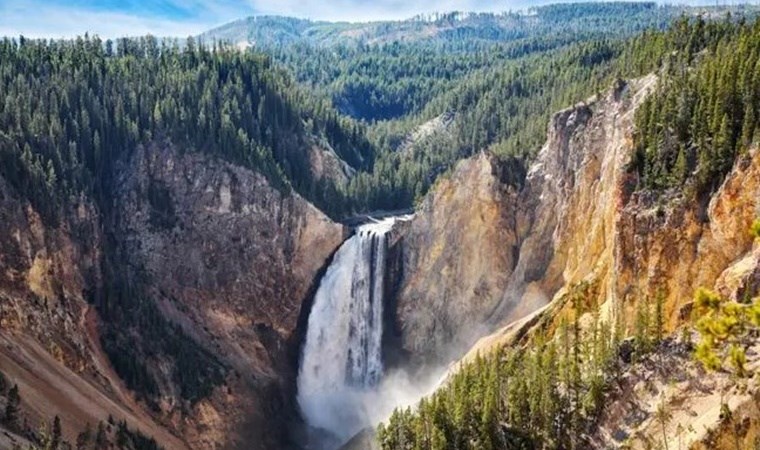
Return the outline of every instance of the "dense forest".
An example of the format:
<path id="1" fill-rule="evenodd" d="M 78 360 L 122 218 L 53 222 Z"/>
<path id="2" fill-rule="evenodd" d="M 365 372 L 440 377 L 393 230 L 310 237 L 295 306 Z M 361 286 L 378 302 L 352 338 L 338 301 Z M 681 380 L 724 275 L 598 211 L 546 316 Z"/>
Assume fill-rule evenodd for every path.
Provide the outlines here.
<path id="1" fill-rule="evenodd" d="M 137 146 L 156 139 L 167 138 L 184 150 L 208 152 L 266 174 L 273 186 L 283 189 L 294 187 L 326 210 L 331 210 L 323 192 L 318 191 L 305 153 L 311 141 L 323 137 L 342 159 L 356 168 L 371 169 L 373 153 L 358 124 L 344 118 L 295 87 L 286 73 L 273 67 L 270 58 L 260 54 L 237 51 L 220 45 L 213 48 L 195 45 L 191 38 L 182 50 L 152 37 L 103 42 L 98 38 L 85 37 L 72 41 L 3 40 L 0 44 L 0 89 L 5 95 L 0 113 L 0 165 L 4 178 L 20 191 L 28 193 L 31 201 L 48 217 L 52 217 L 56 206 L 67 196 L 82 192 L 93 193 L 105 203 L 114 164 L 121 158 L 128 158 Z"/>
<path id="2" fill-rule="evenodd" d="M 416 407 L 396 410 L 387 422 L 379 426 L 378 439 L 383 450 L 444 449 L 557 449 L 588 448 L 584 438 L 591 431 L 607 400 L 606 394 L 622 373 L 623 360 L 619 356 L 624 353 L 629 363 L 644 357 L 658 346 L 663 338 L 661 302 L 652 305 L 642 302 L 634 323 L 626 324 L 636 330 L 635 337 L 623 340 L 624 324 L 619 322 L 614 330 L 608 322 L 598 319 L 598 306 L 589 303 L 596 297 L 598 286 L 582 282 L 572 287 L 560 301 L 565 312 L 558 317 L 558 326 L 551 332 L 552 327 L 540 327 L 536 333 L 527 338 L 531 342 L 511 349 L 499 348 L 485 356 L 479 355 L 459 368 L 442 389 L 419 403 Z M 593 322 L 582 326 L 579 320 L 586 313 L 593 314 Z"/>
<path id="3" fill-rule="evenodd" d="M 221 39 L 234 42 L 246 38 L 293 72 L 297 80 L 314 89 L 323 90 L 341 111 L 351 116 L 371 122 L 398 118 L 418 113 L 431 100 L 451 89 L 474 70 L 497 67 L 506 61 L 576 43 L 608 38 L 624 38 L 648 29 L 662 29 L 683 11 L 684 7 L 658 6 L 653 3 L 599 3 L 592 4 L 552 5 L 536 8 L 530 12 L 438 14 L 403 22 L 360 25 L 345 24 L 331 25 L 274 17 L 254 18 L 243 31 L 234 32 L 237 22 L 204 35 L 204 39 Z M 267 39 L 262 35 L 268 31 L 285 28 L 286 23 L 294 24 L 289 33 L 294 39 Z"/>
<path id="4" fill-rule="evenodd" d="M 325 141 L 343 160 L 359 169 L 371 170 L 373 153 L 358 124 L 303 94 L 284 72 L 272 66 L 271 59 L 261 54 L 242 52 L 219 45 L 213 48 L 197 46 L 190 39 L 182 49 L 150 37 L 113 42 L 87 36 L 72 41 L 14 40 L 6 38 L 0 41 L 0 91 L 4 95 L 0 111 L 0 175 L 21 197 L 29 200 L 48 225 L 55 227 L 75 198 L 81 195 L 92 197 L 106 221 L 111 211 L 116 165 L 132 156 L 137 146 L 159 141 L 188 152 L 205 152 L 263 173 L 274 187 L 284 190 L 297 189 L 325 210 L 333 212 L 329 200 L 330 187 L 313 178 L 307 152 L 315 140 Z M 122 262 L 116 240 L 106 229 L 106 278 L 102 291 L 88 293 L 105 324 L 99 336 L 118 374 L 137 395 L 155 408 L 159 374 L 149 371 L 148 360 L 172 361 L 170 376 L 180 389 L 179 396 L 191 404 L 204 397 L 223 380 L 227 369 L 165 318 L 144 289 L 147 274 Z M 151 202 L 161 202 L 160 192 L 149 193 Z"/>
<path id="5" fill-rule="evenodd" d="M 249 45 L 267 54 L 294 76 L 294 80 L 331 107 L 366 124 L 367 137 L 373 148 L 373 170 L 360 170 L 347 186 L 329 186 L 329 213 L 338 216 L 380 209 L 391 210 L 408 208 L 429 189 L 437 177 L 459 160 L 486 148 L 520 164 L 535 153 L 545 138 L 545 124 L 552 111 L 565 107 L 609 86 L 615 76 L 630 77 L 640 75 L 659 66 L 662 48 L 645 56 L 626 39 L 645 31 L 663 29 L 681 14 L 696 15 L 706 8 L 659 6 L 654 3 L 581 3 L 568 5 L 550 5 L 519 12 L 489 13 L 437 13 L 397 22 L 378 22 L 362 24 L 320 22 L 269 16 L 247 18 L 202 34 L 201 41 Z M 416 139 L 409 139 L 419 127 L 439 118 L 446 126 Z M 750 17 L 757 11 L 750 6 L 716 8 L 711 14 L 725 9 Z"/>
<path id="6" fill-rule="evenodd" d="M 708 370 L 723 370 L 731 373 L 735 380 L 751 377 L 745 353 L 754 343 L 760 327 L 760 298 L 742 303 L 727 300 L 708 290 L 701 289 L 696 292 L 693 324 L 698 333 L 699 343 L 693 348 L 690 327 L 683 328 L 684 337 L 677 343 L 663 334 L 663 310 L 661 298 L 639 303 L 633 323 L 620 324 L 614 329 L 597 317 L 598 311 L 595 306 L 588 310 L 587 300 L 593 286 L 582 283 L 574 287 L 561 301 L 570 307 L 552 334 L 541 328 L 529 338 L 529 344 L 510 349 L 499 348 L 485 356 L 479 355 L 472 361 L 463 364 L 441 389 L 412 408 L 397 409 L 386 423 L 379 425 L 377 437 L 383 450 L 505 449 L 582 449 L 591 446 L 585 439 L 592 433 L 612 391 L 618 386 L 626 365 L 646 357 L 665 345 L 677 345 L 684 352 L 694 351 L 694 358 Z M 579 325 L 578 319 L 585 311 L 594 313 L 592 324 Z M 623 331 L 626 327 L 633 330 L 633 336 L 623 339 Z M 668 412 L 662 409 L 658 421 L 667 421 Z"/>
<path id="7" fill-rule="evenodd" d="M 760 107 L 760 22 L 747 23 L 743 20 L 735 25 L 727 21 L 707 23 L 700 18 L 692 22 L 682 18 L 668 35 L 668 46 L 680 50 L 669 55 L 665 63 L 657 94 L 649 97 L 637 114 L 636 157 L 632 168 L 639 173 L 643 187 L 659 191 L 674 187 L 680 189 L 685 183 L 693 194 L 717 189 L 732 166 L 736 156 L 747 151 L 750 145 L 757 141 Z"/>
<path id="8" fill-rule="evenodd" d="M 0 111 L 0 156 L 4 178 L 21 192 L 25 192 L 45 217 L 51 217 L 67 196 L 90 191 L 106 205 L 112 166 L 119 158 L 127 158 L 137 145 L 165 138 L 186 151 L 207 152 L 260 171 L 279 189 L 294 189 L 334 218 L 371 210 L 409 208 L 437 178 L 459 160 L 487 147 L 507 158 L 529 159 L 543 142 L 548 114 L 605 88 L 617 76 L 632 77 L 659 66 L 665 46 L 640 48 L 641 42 L 654 40 L 652 32 L 632 40 L 623 39 L 646 28 L 660 28 L 682 9 L 644 4 L 557 5 L 537 8 L 533 16 L 515 13 L 443 15 L 390 24 L 378 23 L 361 32 L 378 38 L 378 42 L 331 40 L 327 46 L 307 30 L 316 23 L 295 21 L 298 39 L 280 39 L 246 52 L 210 39 L 225 33 L 203 35 L 207 46 L 191 38 L 184 43 L 150 37 L 109 41 L 87 36 L 71 41 L 3 40 L 0 44 L 0 88 L 6 95 Z M 317 178 L 309 164 L 308 149 L 314 145 L 330 148 L 357 173 L 347 185 L 328 177 Z M 440 31 L 427 38 L 405 41 L 379 39 L 394 30 L 430 26 Z M 409 141 L 410 133 L 432 119 L 447 117 L 445 130 Z M 296 19 L 256 18 L 257 30 L 283 26 Z M 491 25 L 501 31 L 481 35 Z M 561 33 L 548 32 L 563 23 Z"/>
<path id="9" fill-rule="evenodd" d="M 226 24 L 202 34 L 200 39 L 225 41 L 237 45 L 251 45 L 263 50 L 296 44 L 303 44 L 321 48 L 341 46 L 362 46 L 398 42 L 432 44 L 451 44 L 459 48 L 471 46 L 475 42 L 496 43 L 549 34 L 560 24 L 564 27 L 579 34 L 592 33 L 633 33 L 650 28 L 664 26 L 683 12 L 694 12 L 700 9 L 683 6 L 659 5 L 653 2 L 597 2 L 541 6 L 524 10 L 497 13 L 473 12 L 433 12 L 398 21 L 346 22 L 328 22 L 277 16 L 253 16 Z"/>

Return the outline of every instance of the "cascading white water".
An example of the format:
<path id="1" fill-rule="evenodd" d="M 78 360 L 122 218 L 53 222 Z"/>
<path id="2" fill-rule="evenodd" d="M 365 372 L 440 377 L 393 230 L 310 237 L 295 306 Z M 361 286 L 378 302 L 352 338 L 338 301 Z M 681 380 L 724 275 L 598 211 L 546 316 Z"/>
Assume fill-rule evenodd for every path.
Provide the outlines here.
<path id="1" fill-rule="evenodd" d="M 393 218 L 360 226 L 352 237 L 339 248 L 319 285 L 309 318 L 298 378 L 298 401 L 304 417 L 311 426 L 328 431 L 342 443 L 369 424 L 373 419 L 367 400 L 368 396 L 379 383 L 383 374 L 382 351 L 383 315 L 383 285 L 385 266 L 386 236 L 397 219 Z"/>

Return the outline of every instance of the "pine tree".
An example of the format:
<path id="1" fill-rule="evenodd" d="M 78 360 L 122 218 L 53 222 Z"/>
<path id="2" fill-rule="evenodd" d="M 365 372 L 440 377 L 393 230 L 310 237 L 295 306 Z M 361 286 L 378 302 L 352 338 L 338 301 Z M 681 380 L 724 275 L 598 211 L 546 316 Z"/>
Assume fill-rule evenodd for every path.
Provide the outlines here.
<path id="1" fill-rule="evenodd" d="M 658 405 L 655 413 L 655 417 L 657 421 L 660 425 L 662 436 L 664 449 L 668 450 L 667 427 L 669 423 L 672 418 L 672 413 L 669 406 L 666 402 L 665 398 L 663 397 Z"/>
<path id="2" fill-rule="evenodd" d="M 60 447 L 62 439 L 62 430 L 60 418 L 57 414 L 54 418 L 52 427 L 51 444 L 50 446 L 52 450 L 56 450 Z"/>
<path id="3" fill-rule="evenodd" d="M 677 157 L 673 167 L 673 177 L 672 184 L 677 185 L 684 182 L 687 178 L 689 169 L 688 168 L 685 150 L 683 146 L 679 146 Z"/>
<path id="4" fill-rule="evenodd" d="M 658 344 L 662 341 L 664 333 L 664 314 L 663 307 L 664 309 L 665 295 L 661 289 L 656 295 L 655 310 L 654 333 L 655 344 Z"/>
<path id="5" fill-rule="evenodd" d="M 750 103 L 745 106 L 744 117 L 742 127 L 741 141 L 742 149 L 746 151 L 749 149 L 755 139 L 756 128 L 757 124 L 757 119 L 755 111 L 755 105 Z"/>
<path id="6" fill-rule="evenodd" d="M 646 299 L 641 301 L 637 304 L 635 326 L 634 332 L 635 334 L 636 349 L 637 357 L 649 352 L 651 349 L 650 326 L 650 317 L 649 306 Z"/>
<path id="7" fill-rule="evenodd" d="M 98 426 L 95 438 L 95 446 L 97 450 L 104 450 L 108 448 L 108 439 L 104 423 L 101 420 L 98 424 Z"/>
<path id="8" fill-rule="evenodd" d="M 90 423 L 88 422 L 85 427 L 85 429 L 80 432 L 77 436 L 76 443 L 76 450 L 85 450 L 89 445 L 92 439 L 92 431 Z"/>
<path id="9" fill-rule="evenodd" d="M 5 423 L 11 427 L 15 427 L 18 425 L 20 402 L 21 402 L 19 390 L 18 385 L 14 384 L 14 386 L 10 389 L 8 394 L 4 417 Z"/>

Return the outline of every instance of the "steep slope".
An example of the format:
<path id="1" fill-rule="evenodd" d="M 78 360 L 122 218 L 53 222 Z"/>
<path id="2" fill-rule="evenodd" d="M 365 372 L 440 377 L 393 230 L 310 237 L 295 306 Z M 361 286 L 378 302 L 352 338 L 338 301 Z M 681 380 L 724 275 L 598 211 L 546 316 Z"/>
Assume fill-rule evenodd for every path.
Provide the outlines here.
<path id="1" fill-rule="evenodd" d="M 0 216 L 9 229 L 0 238 L 0 314 L 3 366 L 9 385 L 0 386 L 0 405 L 11 395 L 10 385 L 20 385 L 21 415 L 8 428 L 40 443 L 34 431 L 60 417 L 66 439 L 72 441 L 88 422 L 95 429 L 112 414 L 109 433 L 125 438 L 121 420 L 169 448 L 268 448 L 289 446 L 286 423 L 297 418 L 292 394 L 301 323 L 319 272 L 343 238 L 343 228 L 303 198 L 330 200 L 338 212 L 342 204 L 332 201 L 355 167 L 363 167 L 371 150 L 358 127 L 313 102 L 263 55 L 188 45 L 183 51 L 160 44 L 153 37 L 120 40 L 118 50 L 91 36 L 72 41 L 0 40 L 0 64 L 8 75 L 0 81 L 7 100 L 0 111 Z"/>
<path id="2" fill-rule="evenodd" d="M 250 441 L 260 441 L 263 446 L 281 445 L 289 439 L 284 424 L 295 418 L 291 403 L 296 353 L 299 344 L 298 325 L 305 304 L 324 264 L 343 239 L 343 229 L 296 194 L 284 194 L 270 187 L 262 176 L 244 168 L 196 154 L 180 154 L 173 146 L 164 144 L 140 148 L 120 173 L 115 190 L 117 195 L 115 225 L 119 248 L 128 266 L 138 268 L 144 274 L 146 294 L 157 304 L 163 315 L 231 369 L 222 389 L 192 407 L 198 424 L 183 432 L 195 447 L 207 448 L 236 439 L 240 445 L 250 448 Z M 179 399 L 185 394 L 169 384 L 169 398 Z M 155 201 L 152 191 L 161 192 L 160 201 Z M 171 419 L 180 430 L 185 426 Z"/>
<path id="3" fill-rule="evenodd" d="M 75 200 L 60 218 L 58 228 L 45 225 L 36 210 L 25 200 L 21 198 L 0 178 L 0 217 L 7 228 L 0 238 L 0 300 L 0 367 L 10 383 L 19 384 L 25 419 L 35 428 L 41 422 L 48 423 L 55 414 L 63 419 L 64 436 L 72 441 L 88 422 L 93 425 L 111 415 L 127 420 L 129 425 L 148 435 L 154 436 L 168 448 L 185 448 L 185 444 L 165 430 L 138 407 L 122 389 L 121 382 L 114 377 L 103 356 L 97 334 L 91 325 L 95 313 L 88 301 L 92 293 L 102 284 L 101 257 L 102 243 L 101 220 L 91 201 L 84 197 Z"/>
<path id="4" fill-rule="evenodd" d="M 602 99 L 590 101 L 556 114 L 550 123 L 547 142 L 527 174 L 523 185 L 511 188 L 511 195 L 505 196 L 497 190 L 483 190 L 477 202 L 471 202 L 471 186 L 502 186 L 497 172 L 477 169 L 489 160 L 483 155 L 461 163 L 448 182 L 442 182 L 426 200 L 403 244 L 409 260 L 422 262 L 407 264 L 399 296 L 399 320 L 404 331 L 404 347 L 434 355 L 459 338 L 471 344 L 478 334 L 469 332 L 474 323 L 486 327 L 518 319 L 544 305 L 565 284 L 574 283 L 593 273 L 608 273 L 611 267 L 604 266 L 603 254 L 611 252 L 611 236 L 605 233 L 613 228 L 617 197 L 630 143 L 632 111 L 654 84 L 653 76 L 629 84 L 622 83 Z M 425 230 L 436 230 L 436 226 L 445 229 L 446 247 L 452 249 L 473 249 L 473 253 L 447 259 L 476 270 L 456 276 L 444 275 L 434 281 L 428 277 L 437 277 L 440 271 L 435 262 L 437 249 L 444 246 L 418 245 L 422 240 L 415 235 L 438 236 Z M 419 323 L 422 317 L 435 317 L 441 303 L 458 313 L 448 319 L 449 327 L 430 327 Z M 483 272 L 499 277 L 491 289 L 481 289 L 480 299 L 473 308 L 472 300 Z M 487 220 L 482 205 L 488 205 L 500 220 Z M 472 217 L 483 219 L 476 224 L 448 225 Z M 439 290 L 414 292 L 417 284 L 424 286 L 437 286 Z M 456 195 L 446 193 L 456 188 Z"/>
<path id="5" fill-rule="evenodd" d="M 110 415 L 149 436 L 167 448 L 218 448 L 222 446 L 284 446 L 288 440 L 284 424 L 296 417 L 291 399 L 297 346 L 299 318 L 320 270 L 343 237 L 342 228 L 294 193 L 288 195 L 271 187 L 259 173 L 200 154 L 181 154 L 168 143 L 144 146 L 119 166 L 113 216 L 102 217 L 85 197 L 68 209 L 57 228 L 44 225 L 28 203 L 3 186 L 1 215 L 10 228 L 3 236 L 1 308 L 2 372 L 20 388 L 23 415 L 33 429 L 60 415 L 66 440 L 72 441 L 88 422 L 94 426 Z M 123 278 L 134 280 L 133 292 L 140 292 L 159 308 L 163 317 L 213 356 L 226 375 L 212 384 L 210 394 L 188 403 L 175 368 L 192 355 L 162 353 L 162 342 L 149 349 L 138 338 L 133 344 L 141 361 L 158 383 L 158 400 L 128 391 L 101 348 L 101 333 L 119 325 L 103 321 L 89 302 L 102 287 L 105 272 L 101 266 L 105 249 L 118 249 Z M 115 246 L 104 245 L 103 226 L 114 226 Z M 152 333 L 148 323 L 132 331 Z"/>
<path id="6" fill-rule="evenodd" d="M 598 283 L 598 298 L 594 299 L 608 317 L 616 312 L 628 318 L 639 301 L 665 296 L 665 313 L 671 330 L 684 318 L 681 311 L 698 286 L 713 286 L 723 270 L 751 249 L 752 238 L 747 231 L 760 210 L 760 158 L 756 149 L 739 159 L 725 182 L 704 205 L 675 198 L 664 204 L 655 201 L 644 191 L 633 193 L 636 181 L 627 166 L 632 156 L 633 112 L 656 83 L 652 76 L 628 83 L 621 83 L 598 100 L 594 99 L 556 114 L 551 120 L 547 142 L 530 170 L 517 198 L 491 194 L 483 202 L 502 209 L 510 221 L 488 220 L 478 225 L 456 226 L 466 218 L 479 217 L 481 202 L 463 202 L 446 191 L 456 186 L 463 199 L 470 195 L 470 187 L 496 182 L 493 173 L 475 170 L 485 161 L 481 156 L 461 163 L 448 182 L 442 182 L 429 197 L 404 238 L 407 261 L 398 300 L 403 347 L 435 355 L 460 336 L 467 336 L 472 325 L 488 318 L 492 325 L 515 320 L 563 294 L 567 288 L 583 280 Z M 453 249 L 479 248 L 482 253 L 469 257 L 466 251 L 455 264 L 475 268 L 482 258 L 486 266 L 497 268 L 499 277 L 507 277 L 483 300 L 473 301 L 474 287 L 484 270 L 473 270 L 473 275 L 441 276 L 435 259 L 443 247 Z M 425 325 L 423 317 L 437 317 L 442 305 L 461 313 L 447 318 L 448 327 Z M 423 236 L 434 240 L 436 227 L 447 230 L 446 245 L 421 245 Z M 415 285 L 437 286 L 432 290 L 415 292 Z M 494 307 L 490 316 L 483 315 L 483 302 Z M 512 264 L 494 264 L 495 260 L 507 261 L 518 255 Z M 477 231 L 479 237 L 474 240 L 468 235 Z M 499 237 L 509 232 L 510 238 Z"/>

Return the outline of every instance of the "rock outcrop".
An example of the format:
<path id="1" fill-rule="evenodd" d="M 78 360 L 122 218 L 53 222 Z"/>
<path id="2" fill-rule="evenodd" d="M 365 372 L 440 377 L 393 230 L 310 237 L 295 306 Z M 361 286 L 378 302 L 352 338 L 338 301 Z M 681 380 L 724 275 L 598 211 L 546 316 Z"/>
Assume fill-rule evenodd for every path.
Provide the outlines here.
<path id="1" fill-rule="evenodd" d="M 310 288 L 329 257 L 343 240 L 343 229 L 295 193 L 282 193 L 270 187 L 263 176 L 249 170 L 199 154 L 181 154 L 171 146 L 142 147 L 119 173 L 116 189 L 117 232 L 128 264 L 144 268 L 148 279 L 150 296 L 159 304 L 163 314 L 234 370 L 235 396 L 222 392 L 194 407 L 197 424 L 186 432 L 194 448 L 209 448 L 229 437 L 239 437 L 241 446 L 252 448 L 250 442 L 259 441 L 264 446 L 273 444 L 260 438 L 279 428 L 282 439 L 287 439 L 282 423 L 288 419 L 287 413 L 295 378 L 298 322 Z M 266 406 L 272 401 L 281 407 Z"/>
<path id="2" fill-rule="evenodd" d="M 24 417 L 32 426 L 50 421 L 55 414 L 62 419 L 64 437 L 72 441 L 87 424 L 94 425 L 111 415 L 127 421 L 130 427 L 157 439 L 168 449 L 184 449 L 186 444 L 159 424 L 137 405 L 110 368 L 100 348 L 100 343 L 94 325 L 95 313 L 89 301 L 102 284 L 102 220 L 92 200 L 82 196 L 71 200 L 70 204 L 63 206 L 56 217 L 44 219 L 27 200 L 21 197 L 0 178 L 0 222 L 5 225 L 0 237 L 0 367 L 8 382 L 18 385 Z"/>
<path id="3" fill-rule="evenodd" d="M 569 288 L 583 281 L 594 283 L 594 305 L 600 307 L 604 317 L 626 319 L 638 303 L 663 296 L 668 330 L 674 329 L 686 316 L 686 308 L 697 286 L 715 287 L 718 277 L 734 262 L 746 258 L 745 265 L 753 266 L 752 239 L 748 231 L 753 219 L 760 215 L 760 151 L 756 148 L 739 158 L 721 188 L 702 202 L 688 202 L 670 192 L 659 196 L 636 190 L 637 176 L 627 168 L 633 154 L 634 110 L 657 84 L 655 75 L 628 82 L 618 82 L 608 93 L 555 114 L 549 125 L 547 142 L 530 168 L 520 192 L 485 186 L 500 186 L 494 174 L 483 168 L 489 159 L 481 155 L 460 163 L 448 179 L 439 183 L 426 199 L 409 230 L 401 237 L 405 258 L 397 302 L 402 348 L 431 356 L 450 356 L 446 349 L 461 350 L 458 341 L 468 342 L 476 333 L 496 329 L 535 311 L 553 299 L 560 299 Z M 757 283 L 756 273 L 740 279 L 727 273 L 720 284 L 729 296 L 738 296 Z M 491 345 L 498 345 L 498 339 L 490 338 Z"/>
<path id="4" fill-rule="evenodd" d="M 715 425 L 730 421 L 723 410 L 737 411 L 753 409 L 756 416 L 758 405 L 756 401 L 759 384 L 756 379 L 749 379 L 740 387 L 730 373 L 723 372 L 706 372 L 691 356 L 694 348 L 689 343 L 670 338 L 661 343 L 654 353 L 635 363 L 623 367 L 621 377 L 609 394 L 609 399 L 595 429 L 588 437 L 590 449 L 624 448 L 634 450 L 657 448 L 706 448 L 710 449 L 727 448 L 751 448 L 753 436 L 746 437 L 750 421 L 737 420 L 738 426 L 722 432 L 732 437 L 728 446 L 715 445 L 716 436 L 721 434 Z M 760 355 L 756 346 L 748 351 L 747 367 L 754 371 L 760 366 Z M 753 425 L 756 431 L 758 423 L 756 418 Z M 699 443 L 711 444 L 702 447 Z"/>
<path id="5" fill-rule="evenodd" d="M 593 272 L 610 271 L 598 262 L 606 251 L 611 254 L 616 203 L 630 140 L 633 109 L 654 83 L 654 77 L 618 86 L 605 98 L 583 103 L 555 114 L 549 126 L 547 142 L 530 168 L 522 188 L 504 186 L 495 172 L 483 168 L 494 164 L 493 159 L 480 155 L 460 163 L 449 178 L 439 183 L 427 198 L 403 241 L 407 261 L 398 301 L 398 320 L 402 325 L 402 347 L 430 355 L 440 355 L 454 343 L 454 353 L 460 351 L 490 329 L 525 316 L 546 304 L 564 284 L 579 280 Z M 445 272 L 440 267 L 447 264 L 467 268 L 456 273 Z M 431 317 L 445 317 L 445 322 L 427 324 Z"/>
<path id="6" fill-rule="evenodd" d="M 493 156 L 484 153 L 459 164 L 449 178 L 443 179 L 426 199 L 411 222 L 401 232 L 401 270 L 397 309 L 403 349 L 419 358 L 447 355 L 455 357 L 468 347 L 473 340 L 487 331 L 483 326 L 504 291 L 508 277 L 516 263 L 517 235 L 516 213 L 517 188 L 502 180 L 504 169 Z"/>

